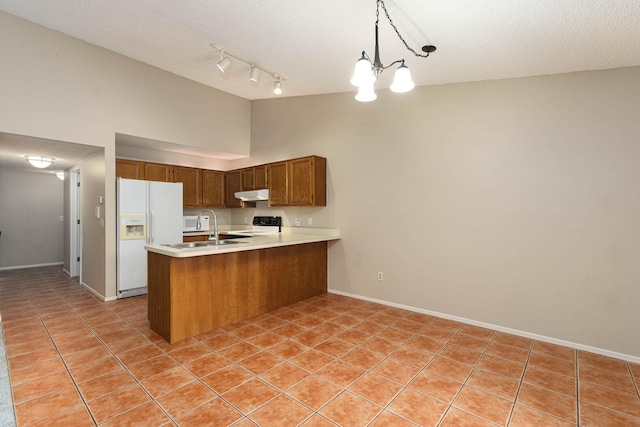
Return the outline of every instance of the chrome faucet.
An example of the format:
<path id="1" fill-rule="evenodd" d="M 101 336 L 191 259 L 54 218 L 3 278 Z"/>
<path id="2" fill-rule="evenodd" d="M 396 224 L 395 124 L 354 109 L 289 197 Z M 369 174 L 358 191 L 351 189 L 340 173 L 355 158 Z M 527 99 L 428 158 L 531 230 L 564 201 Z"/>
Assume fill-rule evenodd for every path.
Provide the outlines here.
<path id="1" fill-rule="evenodd" d="M 210 209 L 205 209 L 198 213 L 197 218 L 196 224 L 196 228 L 197 230 L 201 230 L 202 225 L 201 224 L 201 215 L 204 213 L 210 212 L 212 214 L 214 222 L 214 228 L 213 233 L 210 233 L 209 236 L 208 240 L 218 242 L 219 240 L 218 230 L 217 217 L 214 211 Z"/>

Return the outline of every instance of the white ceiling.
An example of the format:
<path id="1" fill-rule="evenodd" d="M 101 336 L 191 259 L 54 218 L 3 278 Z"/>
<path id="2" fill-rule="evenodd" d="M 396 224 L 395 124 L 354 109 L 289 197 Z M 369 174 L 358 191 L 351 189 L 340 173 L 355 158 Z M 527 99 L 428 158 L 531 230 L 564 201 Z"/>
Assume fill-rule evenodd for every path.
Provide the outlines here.
<path id="1" fill-rule="evenodd" d="M 28 170 L 33 172 L 50 173 L 58 171 L 62 171 L 76 165 L 81 161 L 102 149 L 97 147 L 60 141 L 30 137 L 0 132 L 0 168 Z M 52 165 L 45 169 L 36 169 L 28 163 L 25 157 L 27 155 L 40 155 L 54 158 L 55 159 Z"/>
<path id="2" fill-rule="evenodd" d="M 249 84 L 249 66 L 235 60 L 231 69 L 222 75 L 215 66 L 220 53 L 209 45 L 215 43 L 231 53 L 284 76 L 283 97 L 355 91 L 349 82 L 354 65 L 362 50 L 373 56 L 376 1 L 372 0 L 324 0 L 315 2 L 295 0 L 108 0 L 0 0 L 1 10 L 198 82 L 250 100 L 274 97 L 272 90 L 273 77 L 262 74 L 259 84 Z M 427 44 L 437 45 L 437 51 L 426 59 L 416 57 L 405 49 L 380 11 L 380 54 L 384 65 L 404 57 L 417 85 L 428 85 L 509 78 L 640 65 L 640 0 L 457 0 L 385 0 L 389 14 L 410 46 L 417 50 Z M 35 153 L 43 142 L 25 137 L 15 141 L 1 133 L 0 167 L 17 166 L 17 154 Z M 52 157 L 59 157 L 84 156 L 86 147 L 73 144 Z M 389 70 L 381 75 L 376 88 L 388 88 L 393 73 Z"/>
<path id="3" fill-rule="evenodd" d="M 251 100 L 273 97 L 272 78 L 263 74 L 259 85 L 248 84 L 249 66 L 235 61 L 231 70 L 222 75 L 215 66 L 220 53 L 209 46 L 213 43 L 258 65 L 285 76 L 283 97 L 354 91 L 349 82 L 354 65 L 363 49 L 373 57 L 375 10 L 375 0 L 324 0 L 316 2 L 295 0 L 108 0 L 0 0 L 1 10 L 190 79 Z M 417 50 L 426 43 L 436 45 L 438 50 L 427 59 L 417 58 L 404 48 L 381 11 L 380 22 L 380 53 L 384 65 L 404 57 L 418 85 L 488 80 L 640 65 L 640 0 L 385 0 L 389 14 L 410 46 Z M 393 73 L 389 71 L 382 75 L 376 87 L 388 88 Z"/>

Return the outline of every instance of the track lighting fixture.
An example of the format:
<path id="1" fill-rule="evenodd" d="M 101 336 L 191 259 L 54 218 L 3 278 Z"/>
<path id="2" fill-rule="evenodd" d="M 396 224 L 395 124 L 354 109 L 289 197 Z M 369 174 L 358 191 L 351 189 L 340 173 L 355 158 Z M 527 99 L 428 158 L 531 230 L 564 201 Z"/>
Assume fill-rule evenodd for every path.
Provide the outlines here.
<path id="1" fill-rule="evenodd" d="M 25 156 L 24 156 L 29 163 L 33 166 L 40 169 L 45 168 L 49 166 L 54 162 L 55 158 L 45 156 L 35 155 L 27 155 Z"/>
<path id="2" fill-rule="evenodd" d="M 393 92 L 402 93 L 412 90 L 415 86 L 410 73 L 409 69 L 405 64 L 405 59 L 397 60 L 386 66 L 383 65 L 380 59 L 378 38 L 379 16 L 379 11 L 381 7 L 394 30 L 407 49 L 412 52 L 415 56 L 426 58 L 431 53 L 435 51 L 437 47 L 430 45 L 426 45 L 422 47 L 423 54 L 418 53 L 410 47 L 401 35 L 391 19 L 389 15 L 383 0 L 376 0 L 375 43 L 375 54 L 373 62 L 364 50 L 362 55 L 356 63 L 354 74 L 350 82 L 359 88 L 357 93 L 355 99 L 362 102 L 374 101 L 377 97 L 374 90 L 374 83 L 382 72 L 393 65 L 400 63 L 399 67 L 395 73 L 393 82 L 390 88 Z"/>
<path id="3" fill-rule="evenodd" d="M 231 58 L 250 66 L 250 70 L 249 79 L 251 82 L 258 83 L 260 78 L 260 72 L 270 75 L 275 79 L 273 93 L 279 96 L 282 92 L 282 81 L 284 81 L 284 77 L 279 74 L 258 66 L 251 62 L 243 58 L 225 51 L 215 44 L 211 43 L 210 46 L 220 52 L 220 60 L 216 63 L 221 72 L 224 72 L 231 67 L 232 62 Z"/>

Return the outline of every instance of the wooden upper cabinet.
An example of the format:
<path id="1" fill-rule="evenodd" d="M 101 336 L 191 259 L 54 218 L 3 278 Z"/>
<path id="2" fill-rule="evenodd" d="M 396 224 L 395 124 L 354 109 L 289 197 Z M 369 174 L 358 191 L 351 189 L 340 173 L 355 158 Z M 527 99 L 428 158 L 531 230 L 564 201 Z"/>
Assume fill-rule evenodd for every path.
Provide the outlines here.
<path id="1" fill-rule="evenodd" d="M 268 188 L 267 171 L 267 165 L 261 165 L 253 167 L 254 173 L 254 189 L 258 190 L 259 189 L 264 189 Z"/>
<path id="2" fill-rule="evenodd" d="M 174 166 L 174 182 L 183 182 L 183 207 L 202 207 L 202 170 L 200 169 L 178 166 Z"/>
<path id="3" fill-rule="evenodd" d="M 116 159 L 116 177 L 128 179 L 136 179 L 141 180 L 145 179 L 144 176 L 144 162 L 137 161 L 133 160 L 123 159 Z"/>
<path id="4" fill-rule="evenodd" d="M 268 164 L 267 166 L 269 190 L 269 206 L 287 206 L 289 203 L 289 185 L 288 181 L 289 177 L 288 170 L 288 161 L 279 162 Z"/>
<path id="5" fill-rule="evenodd" d="M 226 197 L 225 172 L 209 170 L 202 170 L 202 206 L 212 208 L 222 208 L 226 207 L 225 202 Z"/>
<path id="6" fill-rule="evenodd" d="M 236 170 L 232 171 L 225 172 L 226 186 L 226 208 L 235 208 L 242 207 L 242 202 L 235 197 L 235 192 L 242 191 L 242 170 Z"/>
<path id="7" fill-rule="evenodd" d="M 256 166 L 242 169 L 242 191 L 246 191 L 263 189 L 267 189 L 267 165 Z"/>
<path id="8" fill-rule="evenodd" d="M 301 158 L 288 161 L 289 165 L 288 173 L 289 177 L 289 206 L 326 206 L 326 158 L 315 156 L 308 156 L 310 157 Z"/>
<path id="9" fill-rule="evenodd" d="M 254 168 L 252 167 L 250 168 L 245 168 L 241 170 L 242 178 L 242 191 L 248 191 L 253 190 L 257 187 L 255 187 L 254 174 Z"/>
<path id="10" fill-rule="evenodd" d="M 170 165 L 163 164 L 149 163 L 144 163 L 144 179 L 152 181 L 174 182 L 173 175 L 174 170 L 174 166 Z"/>

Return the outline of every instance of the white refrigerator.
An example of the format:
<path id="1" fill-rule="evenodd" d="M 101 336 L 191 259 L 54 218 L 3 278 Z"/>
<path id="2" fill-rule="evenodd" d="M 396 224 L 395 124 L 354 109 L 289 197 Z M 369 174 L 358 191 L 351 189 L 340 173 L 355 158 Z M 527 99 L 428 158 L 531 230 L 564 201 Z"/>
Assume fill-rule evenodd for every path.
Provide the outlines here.
<path id="1" fill-rule="evenodd" d="M 180 243 L 183 238 L 182 226 L 183 206 L 183 183 L 170 183 L 117 178 L 117 216 L 118 220 L 117 235 L 117 298 L 123 298 L 146 294 L 147 290 L 147 253 L 143 246 L 153 244 Z"/>

